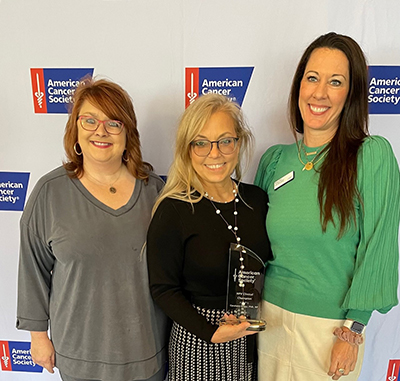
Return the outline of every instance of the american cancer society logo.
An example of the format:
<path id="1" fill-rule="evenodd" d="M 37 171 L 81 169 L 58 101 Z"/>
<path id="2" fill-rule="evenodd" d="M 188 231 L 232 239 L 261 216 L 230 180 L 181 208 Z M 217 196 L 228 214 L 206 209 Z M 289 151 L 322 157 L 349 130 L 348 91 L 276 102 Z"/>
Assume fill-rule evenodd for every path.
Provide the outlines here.
<path id="1" fill-rule="evenodd" d="M 395 359 L 397 360 L 390 360 L 389 362 L 387 376 L 385 380 L 388 381 L 399 381 L 400 373 L 400 359 Z"/>
<path id="2" fill-rule="evenodd" d="M 28 183 L 30 173 L 4 172 L 0 172 L 0 210 L 17 211 L 22 211 L 24 207 Z"/>
<path id="3" fill-rule="evenodd" d="M 246 93 L 254 68 L 255 67 L 208 67 L 204 68 L 185 68 L 185 109 L 200 96 L 210 93 L 214 93 L 221 94 L 236 102 L 237 102 L 241 107 Z"/>
<path id="4" fill-rule="evenodd" d="M 400 66 L 369 66 L 369 95 L 368 93 L 369 111 L 370 114 L 400 114 Z"/>
<path id="5" fill-rule="evenodd" d="M 92 76 L 94 69 L 90 68 L 30 68 L 33 100 L 35 113 L 68 113 L 68 106 L 72 101 L 72 97 L 82 78 L 86 76 Z"/>
<path id="6" fill-rule="evenodd" d="M 0 341 L 0 351 L 1 367 L 2 371 L 8 371 L 31 372 L 40 372 L 44 371 L 42 367 L 33 363 L 31 356 L 30 350 L 31 342 Z"/>

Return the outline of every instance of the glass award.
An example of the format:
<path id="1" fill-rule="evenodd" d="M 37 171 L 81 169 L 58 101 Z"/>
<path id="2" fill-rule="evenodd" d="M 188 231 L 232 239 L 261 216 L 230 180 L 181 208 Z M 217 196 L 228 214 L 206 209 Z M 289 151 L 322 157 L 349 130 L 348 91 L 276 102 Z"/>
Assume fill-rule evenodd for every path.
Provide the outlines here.
<path id="1" fill-rule="evenodd" d="M 228 279 L 227 283 L 226 313 L 230 316 L 220 319 L 220 325 L 229 324 L 238 324 L 244 321 L 249 322 L 250 326 L 246 330 L 257 331 L 263 331 L 266 327 L 266 322 L 261 319 L 261 305 L 264 281 L 265 265 L 261 258 L 251 250 L 244 246 L 238 243 L 231 243 L 229 251 Z"/>

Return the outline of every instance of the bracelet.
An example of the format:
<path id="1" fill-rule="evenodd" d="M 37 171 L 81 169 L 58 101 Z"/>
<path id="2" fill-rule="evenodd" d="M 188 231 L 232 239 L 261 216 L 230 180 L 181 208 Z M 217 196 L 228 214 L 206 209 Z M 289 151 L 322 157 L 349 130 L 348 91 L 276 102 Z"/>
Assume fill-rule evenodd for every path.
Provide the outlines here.
<path id="1" fill-rule="evenodd" d="M 334 335 L 340 339 L 340 340 L 345 341 L 352 345 L 358 345 L 362 344 L 364 340 L 362 335 L 360 334 L 355 333 L 349 330 L 343 330 L 343 327 L 339 327 L 341 328 L 336 328 L 333 333 Z"/>

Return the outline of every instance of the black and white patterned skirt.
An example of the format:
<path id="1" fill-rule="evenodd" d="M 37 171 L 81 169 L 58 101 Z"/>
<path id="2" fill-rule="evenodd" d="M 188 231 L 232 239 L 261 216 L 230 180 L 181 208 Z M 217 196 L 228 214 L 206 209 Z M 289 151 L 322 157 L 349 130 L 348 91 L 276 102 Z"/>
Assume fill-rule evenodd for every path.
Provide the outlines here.
<path id="1" fill-rule="evenodd" d="M 174 322 L 171 332 L 169 346 L 169 381 L 255 381 L 257 368 L 254 356 L 256 352 L 255 345 L 255 336 L 250 336 L 224 343 L 215 344 L 206 342 L 188 331 L 180 325 Z M 224 315 L 224 311 L 215 309 L 208 309 L 196 307 L 198 313 L 205 317 L 208 321 L 215 325 L 218 324 L 219 319 Z"/>

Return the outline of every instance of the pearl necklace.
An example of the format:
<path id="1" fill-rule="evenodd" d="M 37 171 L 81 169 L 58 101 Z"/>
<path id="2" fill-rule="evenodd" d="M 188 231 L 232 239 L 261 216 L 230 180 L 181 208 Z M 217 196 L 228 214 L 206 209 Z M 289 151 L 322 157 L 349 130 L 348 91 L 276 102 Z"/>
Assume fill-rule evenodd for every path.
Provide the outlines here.
<path id="1" fill-rule="evenodd" d="M 225 223 L 227 227 L 234 235 L 238 244 L 239 244 L 241 239 L 237 234 L 238 228 L 237 223 L 237 219 L 238 213 L 236 205 L 239 201 L 239 199 L 237 196 L 236 184 L 235 183 L 235 187 L 232 192 L 233 192 L 234 196 L 234 209 L 233 213 L 234 217 L 234 225 L 236 226 L 233 226 L 227 222 L 227 221 L 221 213 L 221 210 L 217 208 L 213 201 L 215 199 L 206 192 L 204 194 L 205 197 L 210 201 L 214 208 L 217 215 L 219 215 Z"/>
<path id="2" fill-rule="evenodd" d="M 234 182 L 234 187 L 233 191 L 234 197 L 234 209 L 233 213 L 234 217 L 234 227 L 230 224 L 226 220 L 221 213 L 220 209 L 217 208 L 213 201 L 213 197 L 210 197 L 206 191 L 204 195 L 210 201 L 214 208 L 217 215 L 219 215 L 225 223 L 228 229 L 232 232 L 236 239 L 237 248 L 240 252 L 240 256 L 239 258 L 240 264 L 238 272 L 238 285 L 241 289 L 243 296 L 245 292 L 244 274 L 245 266 L 244 262 L 246 253 L 245 247 L 240 244 L 241 238 L 237 234 L 238 231 L 237 220 L 238 213 L 236 205 L 239 201 L 237 186 Z M 241 315 L 245 315 L 246 309 L 246 301 L 241 301 L 239 309 Z"/>
<path id="3" fill-rule="evenodd" d="M 238 271 L 237 277 L 238 281 L 238 285 L 241 289 L 243 296 L 245 292 L 244 273 L 245 267 L 244 259 L 245 261 L 246 249 L 240 244 L 241 238 L 237 234 L 238 231 L 237 220 L 238 213 L 236 205 L 239 201 L 238 193 L 236 184 L 234 184 L 235 188 L 233 189 L 234 199 L 234 209 L 233 213 L 234 217 L 234 227 L 230 224 L 226 220 L 221 213 L 220 209 L 217 208 L 213 201 L 213 197 L 210 197 L 206 191 L 204 196 L 209 199 L 215 210 L 216 214 L 220 216 L 225 223 L 228 229 L 232 232 L 236 239 L 236 248 L 239 249 L 240 254 L 239 261 L 240 265 Z M 239 309 L 241 315 L 246 315 L 246 301 L 241 301 Z"/>

